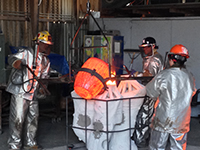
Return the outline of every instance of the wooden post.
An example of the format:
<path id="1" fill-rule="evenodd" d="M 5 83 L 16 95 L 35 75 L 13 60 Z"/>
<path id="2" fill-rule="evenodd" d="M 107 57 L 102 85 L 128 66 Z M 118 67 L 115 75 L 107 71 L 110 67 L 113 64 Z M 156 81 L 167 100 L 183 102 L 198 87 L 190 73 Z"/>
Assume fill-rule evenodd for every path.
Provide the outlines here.
<path id="1" fill-rule="evenodd" d="M 33 39 L 37 34 L 38 30 L 38 23 L 39 21 L 38 14 L 39 16 L 38 11 L 39 7 L 38 6 L 38 0 L 30 0 L 30 4 L 31 16 L 31 21 L 32 31 L 32 35 Z"/>

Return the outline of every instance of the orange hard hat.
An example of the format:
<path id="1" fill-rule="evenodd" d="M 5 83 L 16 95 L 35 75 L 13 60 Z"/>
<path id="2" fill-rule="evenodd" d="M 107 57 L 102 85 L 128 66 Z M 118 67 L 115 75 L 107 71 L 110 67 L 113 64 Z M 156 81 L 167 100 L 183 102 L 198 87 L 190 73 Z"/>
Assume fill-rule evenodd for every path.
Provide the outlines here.
<path id="1" fill-rule="evenodd" d="M 189 53 L 186 47 L 180 44 L 176 44 L 178 45 L 173 46 L 171 49 L 169 54 L 175 54 L 180 55 L 184 57 L 189 58 Z"/>

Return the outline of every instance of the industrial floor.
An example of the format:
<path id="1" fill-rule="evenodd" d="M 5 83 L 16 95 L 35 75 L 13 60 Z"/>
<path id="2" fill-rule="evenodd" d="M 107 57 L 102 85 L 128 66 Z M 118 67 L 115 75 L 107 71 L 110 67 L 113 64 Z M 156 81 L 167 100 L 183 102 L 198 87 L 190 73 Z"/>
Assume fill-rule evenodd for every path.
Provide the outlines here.
<path id="1" fill-rule="evenodd" d="M 67 142 L 69 145 L 74 144 L 75 147 L 70 150 L 76 149 L 79 150 L 86 150 L 84 146 L 84 144 L 79 142 L 78 139 L 70 127 L 67 131 L 66 123 L 68 122 L 70 125 L 72 122 L 73 117 L 72 119 L 73 110 L 69 110 L 68 117 L 66 121 L 66 114 L 65 110 L 62 110 L 59 118 L 55 118 L 54 115 L 50 115 L 50 113 L 47 115 L 40 114 L 39 122 L 38 137 L 37 137 L 39 145 L 40 145 L 46 150 L 67 150 Z M 200 117 L 192 117 L 191 120 L 191 129 L 188 135 L 188 143 L 187 150 L 200 150 Z M 0 150 L 7 150 L 7 144 L 6 144 L 8 136 L 8 123 L 4 123 L 2 129 L 3 127 L 3 132 L 0 136 Z M 141 148 L 138 150 L 146 150 L 149 148 Z M 68 136 L 68 141 L 66 140 L 67 138 L 67 134 Z"/>

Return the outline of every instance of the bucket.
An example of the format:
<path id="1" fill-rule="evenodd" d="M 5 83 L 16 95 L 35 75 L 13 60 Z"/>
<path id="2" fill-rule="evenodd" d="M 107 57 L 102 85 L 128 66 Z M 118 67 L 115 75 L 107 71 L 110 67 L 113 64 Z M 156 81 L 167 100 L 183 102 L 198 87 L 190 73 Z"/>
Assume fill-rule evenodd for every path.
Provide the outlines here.
<path id="1" fill-rule="evenodd" d="M 75 79 L 74 85 L 74 89 L 77 94 L 81 97 L 85 99 L 89 99 L 93 98 L 99 94 L 105 86 L 105 85 L 104 81 L 101 80 L 109 77 L 109 66 L 107 63 L 100 59 L 99 58 L 91 57 L 86 61 L 78 72 Z"/>

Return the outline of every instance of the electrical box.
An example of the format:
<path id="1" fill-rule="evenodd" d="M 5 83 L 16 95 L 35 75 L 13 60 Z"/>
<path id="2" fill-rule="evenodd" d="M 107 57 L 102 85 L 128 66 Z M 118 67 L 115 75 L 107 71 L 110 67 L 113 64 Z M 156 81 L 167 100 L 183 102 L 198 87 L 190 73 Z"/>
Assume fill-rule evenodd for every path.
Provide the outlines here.
<path id="1" fill-rule="evenodd" d="M 0 33 L 0 61 L 1 59 L 0 66 L 0 84 L 5 84 L 6 82 L 6 76 L 5 61 L 5 43 L 4 34 Z"/>
<path id="2" fill-rule="evenodd" d="M 5 86 L 7 84 L 9 77 L 9 76 L 11 72 L 11 68 L 9 68 L 6 64 L 6 55 L 7 55 L 5 51 L 5 38 L 3 33 L 0 33 L 0 85 Z"/>
<path id="3" fill-rule="evenodd" d="M 101 59 L 107 63 L 109 63 L 111 66 L 111 71 L 115 69 L 116 75 L 120 75 L 123 74 L 123 55 L 124 41 L 124 37 L 122 36 L 112 36 L 110 35 L 105 37 L 102 35 L 85 35 L 84 38 L 84 47 L 93 47 L 91 48 L 85 48 L 84 51 L 84 61 L 91 57 L 96 57 Z M 106 41 L 108 40 L 108 42 Z M 107 40 L 106 39 L 107 37 Z"/>

